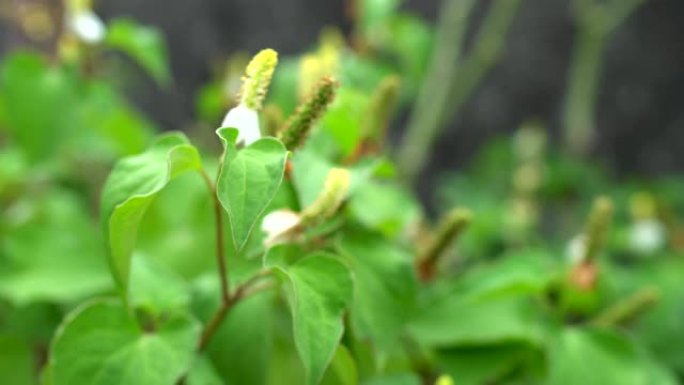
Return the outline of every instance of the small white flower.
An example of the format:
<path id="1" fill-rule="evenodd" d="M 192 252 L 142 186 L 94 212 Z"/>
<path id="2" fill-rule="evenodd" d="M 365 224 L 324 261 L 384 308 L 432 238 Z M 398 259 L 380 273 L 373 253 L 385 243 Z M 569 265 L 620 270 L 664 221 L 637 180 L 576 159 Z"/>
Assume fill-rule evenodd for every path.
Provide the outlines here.
<path id="1" fill-rule="evenodd" d="M 261 228 L 266 234 L 266 238 L 264 242 L 267 247 L 275 246 L 274 245 L 288 240 L 288 237 L 292 235 L 292 231 L 300 224 L 301 218 L 299 214 L 288 209 L 282 209 L 271 212 L 264 217 L 262 223 Z"/>
<path id="2" fill-rule="evenodd" d="M 247 146 L 260 139 L 261 135 L 259 124 L 258 112 L 242 104 L 240 104 L 228 111 L 220 127 L 238 128 L 237 144 L 243 143 Z"/>
<path id="3" fill-rule="evenodd" d="M 89 44 L 95 44 L 100 42 L 104 39 L 106 32 L 106 27 L 103 21 L 93 12 L 89 10 L 78 12 L 70 16 L 68 24 L 70 30 L 82 41 Z"/>
<path id="4" fill-rule="evenodd" d="M 630 247 L 636 252 L 642 254 L 651 254 L 662 248 L 666 242 L 666 230 L 662 223 L 654 219 L 642 219 L 633 224 L 630 230 Z"/>
<path id="5" fill-rule="evenodd" d="M 566 248 L 566 254 L 568 262 L 572 265 L 577 265 L 582 262 L 585 257 L 587 251 L 586 238 L 585 234 L 577 234 L 568 244 Z"/>

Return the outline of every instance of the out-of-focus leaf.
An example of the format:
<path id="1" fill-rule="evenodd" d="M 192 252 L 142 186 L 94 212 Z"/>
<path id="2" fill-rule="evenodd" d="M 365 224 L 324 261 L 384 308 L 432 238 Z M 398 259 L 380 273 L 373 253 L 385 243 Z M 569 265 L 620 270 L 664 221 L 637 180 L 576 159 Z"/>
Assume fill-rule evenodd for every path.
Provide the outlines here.
<path id="1" fill-rule="evenodd" d="M 111 287 L 111 280 L 107 273 L 106 259 L 101 241 L 101 237 L 87 210 L 75 195 L 62 190 L 47 189 L 37 196 L 31 195 L 18 200 L 2 215 L 6 227 L 0 239 L 0 253 L 5 254 L 5 264 L 0 271 L 0 295 L 17 303 L 25 303 L 42 300 L 63 302 L 68 301 L 76 301 L 107 290 Z"/>
<path id="2" fill-rule="evenodd" d="M 152 315 L 158 317 L 164 314 L 173 314 L 187 309 L 190 303 L 190 291 L 186 283 L 178 276 L 168 269 L 141 253 L 133 255 L 130 277 L 129 296 L 130 303 L 137 309 L 141 309 Z"/>
<path id="3" fill-rule="evenodd" d="M 341 87 L 337 93 L 335 99 L 328 109 L 321 123 L 321 127 L 334 138 L 334 142 L 343 156 L 349 156 L 357 148 L 360 138 L 360 129 L 362 120 L 366 118 L 367 110 L 370 99 L 369 94 L 347 87 Z"/>
<path id="4" fill-rule="evenodd" d="M 32 353 L 30 347 L 24 342 L 10 335 L 0 335 L 0 378 L 3 384 L 14 385 L 30 385 L 35 384 L 34 371 L 35 364 L 33 361 Z"/>
<path id="5" fill-rule="evenodd" d="M 519 295 L 500 296 L 492 297 L 472 295 L 462 295 L 456 289 L 429 299 L 419 309 L 415 318 L 409 325 L 409 330 L 416 340 L 427 346 L 442 347 L 495 345 L 516 342 L 540 345 L 546 335 L 541 312 L 529 299 Z"/>
<path id="6" fill-rule="evenodd" d="M 674 378 L 638 350 L 629 340 L 618 334 L 608 330 L 566 328 L 558 337 L 552 346 L 549 358 L 549 385 L 613 385 L 676 385 Z"/>
<path id="7" fill-rule="evenodd" d="M 257 294 L 240 301 L 230 312 L 207 347 L 206 355 L 216 373 L 228 384 L 246 384 L 261 385 L 265 384 L 268 374 L 268 366 L 272 355 L 274 298 L 272 291 Z M 219 306 L 217 294 L 220 290 L 219 281 L 212 276 L 208 279 L 198 280 L 196 285 L 195 306 L 196 311 L 203 319 L 208 320 Z"/>
<path id="8" fill-rule="evenodd" d="M 163 36 L 160 31 L 155 28 L 140 25 L 129 19 L 118 19 L 110 22 L 108 26 L 108 31 L 106 39 L 106 43 L 112 47 L 121 51 L 128 55 L 147 71 L 159 83 L 165 85 L 169 83 L 171 79 L 171 73 L 168 64 L 167 51 Z"/>
<path id="9" fill-rule="evenodd" d="M 322 385 L 358 385 L 358 376 L 355 362 L 348 349 L 342 345 L 340 345 L 337 350 L 330 365 L 321 382 Z"/>
<path id="10" fill-rule="evenodd" d="M 186 171 L 198 170 L 202 167 L 197 149 L 190 144 L 185 136 L 178 133 L 163 135 L 144 153 L 122 159 L 114 167 L 103 189 L 101 205 L 105 232 L 109 250 L 110 263 L 113 276 L 123 291 L 127 290 L 131 255 L 134 245 L 139 224 L 146 210 L 155 197 L 172 179 Z"/>
<path id="11" fill-rule="evenodd" d="M 200 357 L 196 358 L 186 380 L 186 385 L 225 385 L 225 383 L 213 367 L 208 359 L 201 355 Z"/>
<path id="12" fill-rule="evenodd" d="M 0 70 L 0 88 L 5 110 L 5 119 L 12 139 L 32 161 L 42 161 L 56 153 L 64 139 L 69 137 L 73 132 L 77 114 L 77 98 L 74 79 L 69 77 L 66 71 L 58 67 L 51 67 L 38 55 L 26 53 L 18 53 L 8 57 Z"/>
<path id="13" fill-rule="evenodd" d="M 515 368 L 525 357 L 528 352 L 529 347 L 522 344 L 506 344 L 508 345 L 477 347 L 467 347 L 443 350 L 437 353 L 437 364 L 441 371 L 445 372 L 458 381 L 458 384 L 467 385 L 476 385 L 492 383 L 499 379 Z"/>
<path id="14" fill-rule="evenodd" d="M 164 385 L 174 384 L 179 377 L 187 372 L 191 365 L 200 333 L 200 324 L 189 316 L 172 317 L 156 327 L 152 332 L 144 332 L 121 304 L 105 301 L 101 301 L 88 304 L 78 308 L 68 316 L 56 335 L 51 347 L 50 372 L 52 385 L 110 385 L 131 384 Z"/>
<path id="15" fill-rule="evenodd" d="M 351 316 L 359 338 L 370 338 L 378 347 L 381 353 L 386 353 L 397 344 L 405 326 L 412 316 L 416 306 L 418 287 L 412 256 L 378 235 L 359 233 L 351 233 L 343 237 L 340 246 L 342 254 L 346 256 L 355 274 L 355 292 Z"/>
<path id="16" fill-rule="evenodd" d="M 369 181 L 359 185 L 354 195 L 350 198 L 349 207 L 355 218 L 367 227 L 381 232 L 390 237 L 396 237 L 402 234 L 410 225 L 415 223 L 422 215 L 421 209 L 416 200 L 408 191 L 402 189 L 396 184 Z"/>

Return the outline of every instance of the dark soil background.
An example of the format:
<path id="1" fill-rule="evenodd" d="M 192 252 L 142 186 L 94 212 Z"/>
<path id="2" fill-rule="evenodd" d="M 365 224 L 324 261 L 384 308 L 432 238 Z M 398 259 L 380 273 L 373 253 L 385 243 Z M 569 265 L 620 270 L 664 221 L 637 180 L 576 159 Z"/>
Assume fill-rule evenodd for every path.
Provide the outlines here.
<path id="1" fill-rule="evenodd" d="M 170 90 L 161 90 L 142 76 L 132 89 L 134 101 L 166 129 L 181 128 L 192 121 L 196 90 L 211 77 L 211 66 L 232 52 L 242 50 L 253 52 L 265 47 L 272 47 L 284 55 L 297 53 L 311 45 L 324 25 L 336 25 L 348 32 L 344 0 L 99 0 L 97 10 L 105 19 L 125 15 L 163 28 L 170 46 L 170 56 L 176 83 Z M 595 157 L 622 175 L 652 175 L 684 171 L 684 0 L 648 0 L 615 34 L 606 53 L 598 109 L 599 143 Z M 511 131 L 528 118 L 539 118 L 548 123 L 552 132 L 557 133 L 561 106 L 574 31 L 570 17 L 568 0 L 524 0 L 511 32 L 502 60 L 450 126 L 436 146 L 427 180 L 442 171 L 462 168 L 484 142 L 497 134 Z M 409 0 L 403 7 L 433 21 L 438 13 L 440 0 Z M 0 28 L 6 50 L 11 29 L 6 26 Z M 394 126 L 395 137 L 402 130 L 402 118 Z M 480 6 L 487 7 L 490 1 L 482 0 Z"/>

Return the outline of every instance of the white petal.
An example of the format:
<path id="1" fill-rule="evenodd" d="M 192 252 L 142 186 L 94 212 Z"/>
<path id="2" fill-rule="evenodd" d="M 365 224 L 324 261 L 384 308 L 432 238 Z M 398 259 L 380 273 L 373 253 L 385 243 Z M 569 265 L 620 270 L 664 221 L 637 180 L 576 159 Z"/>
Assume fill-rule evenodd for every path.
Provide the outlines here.
<path id="1" fill-rule="evenodd" d="M 568 244 L 566 248 L 566 254 L 568 262 L 572 265 L 576 265 L 583 261 L 586 251 L 586 236 L 583 234 L 579 234 L 572 239 Z"/>
<path id="2" fill-rule="evenodd" d="M 91 11 L 82 11 L 71 16 L 69 22 L 69 26 L 71 30 L 78 38 L 87 43 L 93 44 L 100 42 L 104 39 L 106 31 L 106 27 L 104 23 L 96 14 Z"/>
<path id="3" fill-rule="evenodd" d="M 248 146 L 261 138 L 261 134 L 259 126 L 259 120 L 257 112 L 241 104 L 228 111 L 220 127 L 228 127 L 238 129 L 239 135 L 238 133 L 237 143 L 243 143 Z"/>
<path id="4" fill-rule="evenodd" d="M 263 218 L 261 229 L 265 232 L 267 236 L 265 243 L 267 246 L 271 246 L 281 241 L 286 240 L 289 232 L 299 225 L 300 221 L 300 215 L 293 211 L 286 209 L 281 209 L 270 213 Z"/>
<path id="5" fill-rule="evenodd" d="M 664 246 L 666 242 L 666 229 L 659 221 L 651 219 L 644 219 L 633 224 L 630 230 L 630 244 L 633 250 L 641 254 L 651 254 Z"/>

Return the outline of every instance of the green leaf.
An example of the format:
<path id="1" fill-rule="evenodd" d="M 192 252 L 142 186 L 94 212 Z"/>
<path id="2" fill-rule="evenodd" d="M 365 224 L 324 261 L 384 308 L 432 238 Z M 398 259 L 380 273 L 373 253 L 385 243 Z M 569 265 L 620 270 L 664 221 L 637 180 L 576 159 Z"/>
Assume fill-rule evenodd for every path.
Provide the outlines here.
<path id="1" fill-rule="evenodd" d="M 108 31 L 106 39 L 107 44 L 116 49 L 120 50 L 128 55 L 153 76 L 158 83 L 165 85 L 169 83 L 171 79 L 170 69 L 168 65 L 167 51 L 163 36 L 160 31 L 155 28 L 140 25 L 129 19 L 118 19 L 110 22 L 108 26 Z"/>
<path id="2" fill-rule="evenodd" d="M 8 57 L 0 70 L 0 94 L 5 105 L 5 119 L 12 139 L 27 155 L 30 160 L 35 161 L 45 160 L 56 153 L 64 139 L 72 135 L 76 113 L 77 101 L 75 83 L 61 67 L 50 67 L 42 57 L 27 53 L 18 53 Z"/>
<path id="3" fill-rule="evenodd" d="M 566 328 L 559 336 L 552 346 L 549 358 L 549 385 L 643 385 L 670 385 L 676 383 L 668 373 L 660 368 L 640 351 L 626 338 L 610 330 Z"/>
<path id="4" fill-rule="evenodd" d="M 374 230 L 380 231 L 390 237 L 400 236 L 407 228 L 418 221 L 422 215 L 422 211 L 415 198 L 407 191 L 403 189 L 398 185 L 389 183 L 381 183 L 374 181 L 369 181 L 361 185 L 349 201 L 349 209 L 362 224 Z"/>
<path id="5" fill-rule="evenodd" d="M 355 362 L 349 350 L 345 346 L 340 345 L 337 350 L 330 365 L 321 382 L 321 385 L 358 385 L 358 376 Z"/>
<path id="6" fill-rule="evenodd" d="M 238 131 L 229 127 L 218 132 L 225 145 L 222 166 L 218 177 L 217 192 L 220 201 L 227 212 L 230 222 L 234 244 L 238 252 L 245 246 L 254 227 L 258 220 L 275 196 L 282 182 L 287 158 L 287 151 L 281 142 L 273 138 L 260 139 L 244 149 L 237 150 L 235 143 Z"/>
<path id="7" fill-rule="evenodd" d="M 18 304 L 36 301 L 51 301 L 62 302 L 79 301 L 90 296 L 111 289 L 112 283 L 107 270 L 106 259 L 100 235 L 80 197 L 65 190 L 46 188 L 38 196 L 28 193 L 13 203 L 12 209 L 3 212 L 2 225 L 0 240 L 0 259 L 3 263 L 0 269 L 0 296 Z"/>
<path id="8" fill-rule="evenodd" d="M 347 257 L 356 277 L 351 315 L 355 330 L 360 338 L 370 338 L 383 352 L 394 347 L 406 324 L 414 314 L 417 300 L 418 284 L 411 255 L 390 243 L 380 236 L 366 233 L 352 233 L 343 237 L 340 246 L 343 255 Z"/>
<path id="9" fill-rule="evenodd" d="M 444 295 L 440 295 L 427 301 L 417 312 L 417 316 L 409 325 L 409 330 L 418 341 L 424 345 L 436 347 L 475 346 L 507 343 L 512 342 L 523 342 L 538 346 L 543 340 L 545 331 L 539 309 L 529 299 L 519 295 L 499 296 L 485 296 L 481 298 L 477 296 L 465 296 L 455 291 Z"/>
<path id="10" fill-rule="evenodd" d="M 283 280 L 288 283 L 289 291 L 289 302 L 292 313 L 295 344 L 306 371 L 307 384 L 318 384 L 332 359 L 338 345 L 344 329 L 342 315 L 346 307 L 351 301 L 353 293 L 352 277 L 348 268 L 332 256 L 317 254 L 305 258 L 286 268 L 277 268 Z"/>
<path id="11" fill-rule="evenodd" d="M 133 254 L 129 291 L 130 302 L 134 308 L 143 310 L 157 318 L 164 314 L 172 314 L 177 311 L 187 309 L 190 303 L 190 293 L 188 285 L 177 275 L 163 266 L 140 253 Z"/>
<path id="12" fill-rule="evenodd" d="M 69 315 L 57 333 L 51 347 L 50 371 L 53 385 L 76 385 L 80 384 L 99 385 L 139 384 L 152 385 L 171 385 L 191 367 L 200 333 L 200 326 L 197 321 L 187 316 L 181 316 L 170 318 L 151 332 L 142 330 L 121 304 L 110 301 L 99 301 L 82 306 Z"/>
<path id="13" fill-rule="evenodd" d="M 157 194 L 174 178 L 183 172 L 202 169 L 200 157 L 196 148 L 191 145 L 183 134 L 175 133 L 161 136 L 146 152 L 120 160 L 111 172 L 103 189 L 101 205 L 106 237 L 109 249 L 110 263 L 113 275 L 120 287 L 125 291 L 128 285 L 131 254 L 133 250 L 138 227 L 146 210 Z"/>
<path id="14" fill-rule="evenodd" d="M 35 364 L 33 361 L 31 350 L 27 344 L 12 336 L 4 335 L 0 335 L 0 380 L 3 384 L 14 385 L 30 385 L 35 384 L 34 374 L 35 370 Z"/>
<path id="15" fill-rule="evenodd" d="M 186 382 L 187 385 L 226 385 L 211 364 L 211 362 L 204 356 L 200 356 L 195 361 L 187 377 Z"/>
<path id="16" fill-rule="evenodd" d="M 508 253 L 493 263 L 485 264 L 467 273 L 459 283 L 459 291 L 473 295 L 484 296 L 504 296 L 520 294 L 541 294 L 553 280 L 557 278 L 550 252 L 542 250 L 525 250 Z"/>
<path id="17" fill-rule="evenodd" d="M 265 384 L 268 373 L 268 367 L 272 352 L 273 336 L 273 325 L 274 297 L 273 292 L 262 292 L 245 298 L 235 305 L 225 319 L 208 345 L 206 351 L 206 355 L 217 375 L 229 384 L 240 384 L 261 385 Z M 195 309 L 202 319 L 208 320 L 219 306 L 219 297 L 215 294 L 220 291 L 220 285 L 215 273 L 205 279 L 197 280 L 195 288 Z"/>
<path id="18" fill-rule="evenodd" d="M 437 364 L 440 369 L 458 381 L 459 385 L 475 385 L 495 383 L 512 370 L 524 359 L 530 348 L 522 344 L 507 344 L 498 346 L 470 347 L 458 348 L 445 350 L 437 352 Z"/>
<path id="19" fill-rule="evenodd" d="M 400 374 L 395 374 L 379 376 L 362 382 L 361 385 L 420 385 L 422 382 L 420 378 L 416 374 L 410 373 L 404 373 Z"/>

